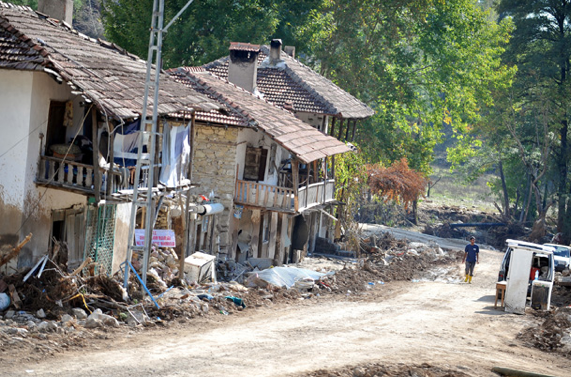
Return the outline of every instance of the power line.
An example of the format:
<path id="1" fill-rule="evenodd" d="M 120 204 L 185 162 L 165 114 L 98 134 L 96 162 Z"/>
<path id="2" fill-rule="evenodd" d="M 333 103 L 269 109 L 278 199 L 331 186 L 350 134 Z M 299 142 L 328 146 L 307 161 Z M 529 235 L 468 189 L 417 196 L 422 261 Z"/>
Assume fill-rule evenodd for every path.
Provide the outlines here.
<path id="1" fill-rule="evenodd" d="M 10 152 L 13 149 L 19 144 L 23 141 L 29 138 L 30 136 L 31 135 L 41 127 L 42 127 L 46 124 L 48 120 L 47 119 L 31 131 L 25 136 L 21 139 L 19 140 L 11 147 L 3 153 L 0 155 L 0 159 Z"/>

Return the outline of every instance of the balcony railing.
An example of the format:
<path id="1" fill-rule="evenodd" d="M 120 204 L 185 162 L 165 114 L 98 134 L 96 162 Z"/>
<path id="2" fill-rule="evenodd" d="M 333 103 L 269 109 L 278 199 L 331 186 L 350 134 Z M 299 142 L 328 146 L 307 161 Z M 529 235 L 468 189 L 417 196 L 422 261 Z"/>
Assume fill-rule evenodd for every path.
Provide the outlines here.
<path id="1" fill-rule="evenodd" d="M 329 202 L 334 200 L 335 188 L 334 180 L 328 180 L 324 182 L 313 183 L 307 186 L 303 186 L 298 189 L 298 211 L 300 211 L 311 207 Z"/>
<path id="2" fill-rule="evenodd" d="M 64 160 L 60 158 L 45 156 L 41 156 L 40 160 L 37 183 L 62 188 L 81 193 L 92 194 L 96 191 L 95 186 L 94 167 L 92 166 L 69 160 Z M 100 193 L 106 193 L 109 195 L 125 189 L 132 189 L 133 185 L 129 183 L 131 175 L 129 169 L 114 169 L 110 172 L 107 168 L 100 167 L 101 181 Z M 138 187 L 146 187 L 146 176 L 143 171 L 143 179 Z M 106 192 L 108 187 L 107 179 L 111 179 L 109 187 L 110 192 Z"/>
<path id="3" fill-rule="evenodd" d="M 295 197 L 294 189 L 241 180 L 236 180 L 236 186 L 234 200 L 238 204 L 250 205 L 258 207 L 277 209 L 294 212 L 303 210 L 313 206 L 326 203 L 334 200 L 334 180 L 323 181 L 306 186 L 299 187 L 297 201 Z"/>
<path id="4" fill-rule="evenodd" d="M 237 180 L 234 200 L 238 203 L 268 208 L 275 208 L 293 212 L 295 210 L 294 197 L 294 193 L 293 189 L 254 182 L 249 181 Z"/>

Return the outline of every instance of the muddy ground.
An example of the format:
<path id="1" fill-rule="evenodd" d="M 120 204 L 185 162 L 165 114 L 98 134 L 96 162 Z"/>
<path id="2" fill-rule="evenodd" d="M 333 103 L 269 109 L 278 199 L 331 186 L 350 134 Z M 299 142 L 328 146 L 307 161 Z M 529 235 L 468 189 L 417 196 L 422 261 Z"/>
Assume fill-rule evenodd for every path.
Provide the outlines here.
<path id="1" fill-rule="evenodd" d="M 309 290 L 284 289 L 273 286 L 246 288 L 239 284 L 221 284 L 201 287 L 215 296 L 211 301 L 191 302 L 180 288 L 173 289 L 160 299 L 161 311 L 146 305 L 149 318 L 143 325 L 104 326 L 88 329 L 74 321 L 47 331 L 26 331 L 27 325 L 4 319 L 0 321 L 0 376 L 192 376 L 341 376 L 496 376 L 490 369 L 499 366 L 564 377 L 570 369 L 571 288 L 556 286 L 552 299 L 553 309 L 549 312 L 529 310 L 525 316 L 507 314 L 494 306 L 495 281 L 502 254 L 485 245 L 473 284 L 463 284 L 461 260 L 465 240 L 445 239 L 428 234 L 370 225 L 362 228 L 364 240 L 374 233 L 377 247 L 362 253 L 359 259 L 308 257 L 298 266 L 324 272 L 334 270 L 335 274 Z M 66 310 L 57 303 L 57 296 L 38 306 L 28 308 L 33 315 L 40 305 L 47 313 L 47 320 L 58 321 Z M 113 307 L 121 298 L 110 293 L 92 301 L 120 320 L 120 311 Z M 93 278 L 88 283 L 98 287 L 95 291 L 118 292 L 112 281 Z M 408 241 L 418 241 L 430 246 L 426 251 L 413 249 Z M 223 297 L 228 295 L 241 298 L 247 307 L 238 306 Z M 45 276 L 47 283 L 57 281 L 57 273 L 53 270 Z M 41 290 L 29 288 L 26 294 L 41 296 Z M 81 306 L 80 297 L 69 302 L 74 306 Z M 63 294 L 68 286 L 57 287 Z"/>

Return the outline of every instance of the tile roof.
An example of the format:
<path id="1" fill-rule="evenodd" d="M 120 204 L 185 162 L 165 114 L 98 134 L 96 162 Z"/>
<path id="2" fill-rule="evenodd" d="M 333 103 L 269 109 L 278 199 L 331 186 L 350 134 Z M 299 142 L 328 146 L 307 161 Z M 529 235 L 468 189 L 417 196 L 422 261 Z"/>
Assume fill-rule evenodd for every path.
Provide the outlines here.
<path id="1" fill-rule="evenodd" d="M 191 87 L 200 86 L 214 98 L 227 107 L 241 114 L 249 123 L 262 131 L 273 139 L 277 143 L 289 151 L 303 162 L 308 163 L 321 158 L 351 151 L 345 144 L 305 123 L 297 118 L 291 113 L 276 106 L 208 72 L 201 72 L 181 68 L 169 71 Z"/>
<path id="2" fill-rule="evenodd" d="M 251 125 L 248 119 L 242 115 L 240 111 L 227 105 L 223 102 L 219 102 L 217 98 L 218 94 L 208 90 L 194 81 L 187 79 L 187 73 L 195 73 L 206 72 L 204 68 L 200 67 L 184 67 L 186 68 L 168 70 L 167 73 L 173 77 L 178 81 L 198 92 L 219 103 L 221 106 L 218 111 L 197 111 L 195 114 L 195 120 L 207 123 L 213 123 L 221 125 L 225 125 L 247 127 Z"/>
<path id="3" fill-rule="evenodd" d="M 279 106 L 283 107 L 286 102 L 292 102 L 294 111 L 308 112 L 339 116 L 339 117 L 360 119 L 372 116 L 374 112 L 371 108 L 324 77 L 280 50 L 281 63 L 276 65 L 269 64 L 270 47 L 265 45 L 260 47 L 261 51 L 258 58 L 257 79 L 257 90 L 263 94 L 265 99 Z M 228 56 L 204 65 L 207 70 L 222 78 L 228 78 Z"/>
<path id="4" fill-rule="evenodd" d="M 65 23 L 49 18 L 27 7 L 17 6 L 0 1 L 0 69 L 43 70 L 59 77 L 92 101 L 103 111 L 113 117 L 127 119 L 137 117 L 142 113 L 146 73 L 146 62 L 115 45 L 101 40 L 95 40 L 79 33 Z M 163 73 L 160 79 L 160 93 L 158 110 L 160 114 L 170 114 L 191 109 L 216 109 L 218 105 L 204 96 L 176 82 Z M 149 106 L 152 106 L 152 96 L 149 100 Z"/>

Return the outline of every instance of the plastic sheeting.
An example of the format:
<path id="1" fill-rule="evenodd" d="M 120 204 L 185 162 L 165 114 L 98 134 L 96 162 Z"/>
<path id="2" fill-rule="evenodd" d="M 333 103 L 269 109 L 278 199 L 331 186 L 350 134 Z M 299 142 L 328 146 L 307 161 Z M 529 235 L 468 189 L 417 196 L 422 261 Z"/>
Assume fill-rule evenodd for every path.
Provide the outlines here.
<path id="1" fill-rule="evenodd" d="M 247 280 L 247 285 L 250 285 L 250 281 L 254 286 L 253 279 L 258 278 L 276 286 L 290 288 L 294 287 L 298 281 L 298 287 L 301 283 L 305 288 L 309 279 L 316 281 L 327 275 L 333 275 L 335 272 L 330 272 L 326 274 L 310 270 L 293 267 L 274 267 L 261 271 L 251 272 Z"/>

